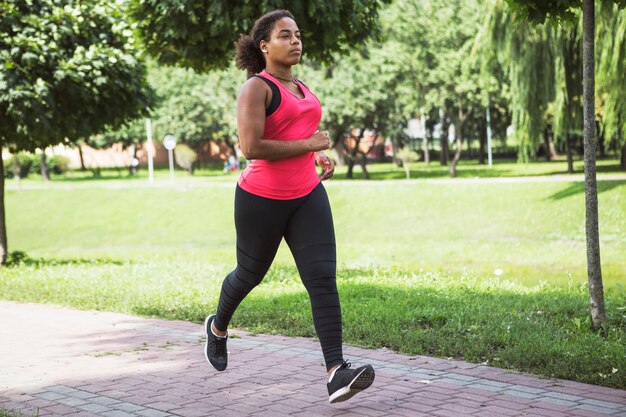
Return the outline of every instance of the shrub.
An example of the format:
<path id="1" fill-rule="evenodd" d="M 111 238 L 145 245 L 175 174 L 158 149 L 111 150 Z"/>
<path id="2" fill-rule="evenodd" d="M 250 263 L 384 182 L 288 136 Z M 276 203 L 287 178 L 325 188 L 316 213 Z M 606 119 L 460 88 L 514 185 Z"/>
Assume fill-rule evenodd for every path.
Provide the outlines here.
<path id="1" fill-rule="evenodd" d="M 409 165 L 411 162 L 415 162 L 419 160 L 419 156 L 416 151 L 411 151 L 409 147 L 405 146 L 396 153 L 396 158 L 401 161 L 405 169 L 407 179 L 411 178 L 410 177 L 410 169 Z"/>
<path id="2" fill-rule="evenodd" d="M 70 160 L 68 157 L 61 155 L 56 155 L 48 158 L 48 164 L 50 171 L 56 174 L 62 174 L 68 171 L 69 167 Z"/>
<path id="3" fill-rule="evenodd" d="M 177 165 L 186 170 L 191 174 L 193 174 L 194 164 L 197 158 L 197 153 L 186 144 L 180 144 L 175 147 L 174 152 L 175 160 Z"/>
<path id="4" fill-rule="evenodd" d="M 62 174 L 68 171 L 70 159 L 62 155 L 52 155 L 54 156 L 47 157 L 46 161 L 48 165 L 49 171 L 54 174 Z M 32 172 L 41 172 L 40 164 L 41 160 L 41 155 L 39 154 L 33 156 L 32 165 Z"/>
<path id="5" fill-rule="evenodd" d="M 5 178 L 13 178 L 18 174 L 20 178 L 26 178 L 33 170 L 33 156 L 29 154 L 25 153 L 19 153 L 14 155 L 10 158 L 4 161 L 4 174 Z"/>

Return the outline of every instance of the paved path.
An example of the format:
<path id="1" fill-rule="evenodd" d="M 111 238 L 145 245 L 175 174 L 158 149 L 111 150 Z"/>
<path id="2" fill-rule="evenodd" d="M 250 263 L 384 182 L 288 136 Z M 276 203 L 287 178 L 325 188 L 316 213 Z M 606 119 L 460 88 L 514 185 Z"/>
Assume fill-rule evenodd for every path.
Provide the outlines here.
<path id="1" fill-rule="evenodd" d="M 230 362 L 228 371 L 217 373 L 206 364 L 203 354 L 202 326 L 188 322 L 145 319 L 121 314 L 65 309 L 53 306 L 0 301 L 0 409 L 20 411 L 21 416 L 65 416 L 81 417 L 256 416 L 272 417 L 289 416 L 479 416 L 483 417 L 508 416 L 615 416 L 626 417 L 626 391 L 551 379 L 542 379 L 475 364 L 417 356 L 400 355 L 387 350 L 374 350 L 346 347 L 345 354 L 354 364 L 373 363 L 377 373 L 376 381 L 369 390 L 347 402 L 334 405 L 328 404 L 321 353 L 317 342 L 309 339 L 255 334 L 232 330 L 233 339 L 229 340 Z"/>

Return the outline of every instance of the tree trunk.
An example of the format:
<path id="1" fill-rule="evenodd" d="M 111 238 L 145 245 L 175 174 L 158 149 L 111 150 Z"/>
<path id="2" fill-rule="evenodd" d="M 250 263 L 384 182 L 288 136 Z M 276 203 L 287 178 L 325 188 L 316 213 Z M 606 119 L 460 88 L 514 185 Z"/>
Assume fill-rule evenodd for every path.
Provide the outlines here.
<path id="1" fill-rule="evenodd" d="M 458 116 L 457 123 L 455 126 L 456 148 L 455 154 L 451 162 L 449 170 L 451 177 L 457 177 L 457 172 L 456 167 L 460 159 L 462 150 L 463 138 L 463 128 L 467 113 L 464 113 L 462 100 L 458 96 Z"/>
<path id="2" fill-rule="evenodd" d="M 84 158 L 82 148 L 82 143 L 79 143 L 78 146 L 81 169 L 80 167 L 81 171 L 86 171 L 86 167 L 84 162 Z"/>
<path id="3" fill-rule="evenodd" d="M 567 161 L 568 171 L 569 175 L 574 173 L 573 162 L 573 153 L 571 143 L 571 138 L 569 134 L 570 133 L 566 133 L 565 143 L 566 147 Z"/>
<path id="4" fill-rule="evenodd" d="M 448 135 L 449 125 L 447 121 L 447 117 L 444 116 L 442 123 L 442 127 L 440 141 L 441 148 L 440 157 L 440 162 L 441 166 L 447 166 L 449 158 L 448 151 Z"/>
<path id="5" fill-rule="evenodd" d="M 356 157 L 358 153 L 361 140 L 364 134 L 364 129 L 361 129 L 359 135 L 356 139 L 355 144 L 353 149 L 349 150 L 349 157 L 347 161 L 348 166 L 348 170 L 346 176 L 348 178 L 353 179 L 353 170 L 355 163 Z"/>
<path id="6" fill-rule="evenodd" d="M 485 164 L 485 150 L 487 139 L 487 125 L 486 121 L 481 118 L 480 121 L 480 129 L 479 148 L 479 152 L 478 157 L 480 166 Z"/>
<path id="7" fill-rule="evenodd" d="M 462 148 L 462 124 L 460 120 L 457 127 L 459 128 L 455 128 L 455 134 L 456 138 L 455 142 L 456 146 L 456 150 L 454 156 L 452 160 L 449 168 L 449 172 L 451 177 L 457 177 L 457 172 L 456 167 L 460 159 Z"/>
<path id="8" fill-rule="evenodd" d="M 12 171 L 13 169 L 14 178 L 16 181 L 18 188 L 20 188 L 21 172 L 21 168 L 19 163 L 19 159 L 16 153 L 13 159 L 13 164 Z M 1 155 L 0 153 L 0 157 L 1 159 Z"/>
<path id="9" fill-rule="evenodd" d="M 626 171 L 626 144 L 624 144 L 621 149 L 621 153 L 620 164 L 621 169 Z"/>
<path id="10" fill-rule="evenodd" d="M 0 141 L 0 265 L 6 265 L 8 253 L 7 235 L 6 224 L 5 208 L 4 199 L 5 182 L 4 169 L 4 164 L 1 156 L 2 152 L 2 147 Z"/>
<path id="11" fill-rule="evenodd" d="M 353 178 L 353 174 L 354 162 L 353 158 L 349 157 L 348 158 L 347 162 L 348 168 L 346 175 L 346 178 L 352 179 Z"/>
<path id="12" fill-rule="evenodd" d="M 363 179 L 368 179 L 370 178 L 366 166 L 367 161 L 366 160 L 367 156 L 366 154 L 362 154 L 362 156 L 360 160 L 360 164 L 362 169 L 362 175 Z"/>
<path id="13" fill-rule="evenodd" d="M 43 149 L 40 158 L 40 166 L 41 174 L 43 178 L 45 181 L 49 181 L 50 179 L 49 169 L 46 158 L 45 149 Z"/>
<path id="14" fill-rule="evenodd" d="M 544 139 L 545 157 L 547 162 L 549 162 L 553 160 L 552 149 L 554 147 L 552 141 L 552 136 L 553 134 L 551 126 L 548 124 L 544 130 Z"/>
<path id="15" fill-rule="evenodd" d="M 422 148 L 424 156 L 424 161 L 426 165 L 430 165 L 430 158 L 429 141 L 428 136 L 426 133 L 424 136 L 423 144 Z"/>
<path id="16" fill-rule="evenodd" d="M 597 141 L 595 129 L 595 100 L 594 45 L 595 31 L 594 0 L 583 0 L 583 78 L 584 154 L 586 226 L 587 262 L 589 294 L 590 298 L 590 312 L 593 329 L 605 333 L 604 324 L 606 320 L 600 257 L 597 184 L 596 177 L 596 157 Z"/>
<path id="17" fill-rule="evenodd" d="M 605 139 L 604 128 L 603 130 L 599 121 L 596 121 L 595 124 L 596 134 L 598 145 L 598 152 L 601 158 L 602 158 L 606 157 L 606 148 Z"/>

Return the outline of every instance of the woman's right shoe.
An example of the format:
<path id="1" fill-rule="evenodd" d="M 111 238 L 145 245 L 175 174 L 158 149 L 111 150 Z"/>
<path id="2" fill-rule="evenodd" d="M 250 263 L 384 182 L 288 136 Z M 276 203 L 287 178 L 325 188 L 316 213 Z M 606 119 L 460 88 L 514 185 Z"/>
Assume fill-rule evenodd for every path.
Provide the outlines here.
<path id="1" fill-rule="evenodd" d="M 351 364 L 345 360 L 334 373 L 331 379 L 327 384 L 329 395 L 329 403 L 335 403 L 345 401 L 349 399 L 356 394 L 366 389 L 372 385 L 375 377 L 375 371 L 371 365 L 367 365 L 354 369 L 349 369 Z"/>
<path id="2" fill-rule="evenodd" d="M 212 332 L 211 327 L 212 324 L 215 319 L 216 315 L 212 314 L 205 319 L 205 331 L 207 336 L 205 346 L 205 359 L 218 371 L 224 371 L 227 366 L 228 357 L 227 346 L 227 340 L 228 336 L 221 337 L 217 336 Z"/>

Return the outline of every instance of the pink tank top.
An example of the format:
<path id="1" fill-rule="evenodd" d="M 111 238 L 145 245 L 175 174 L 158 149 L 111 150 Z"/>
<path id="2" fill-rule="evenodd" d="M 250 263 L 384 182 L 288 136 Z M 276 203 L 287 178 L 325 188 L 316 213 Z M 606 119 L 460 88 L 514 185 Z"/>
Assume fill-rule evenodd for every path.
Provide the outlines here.
<path id="1" fill-rule="evenodd" d="M 246 191 L 262 197 L 279 200 L 287 200 L 299 198 L 308 194 L 319 184 L 320 180 L 316 170 L 314 153 L 310 152 L 297 156 L 275 160 L 251 160 L 246 168 L 242 173 L 238 181 L 239 186 Z M 322 113 L 320 100 L 302 83 L 298 83 L 304 95 L 303 99 L 298 98 L 279 81 L 264 70 L 258 75 L 272 81 L 278 86 L 281 96 L 281 103 L 273 113 L 266 117 L 263 139 L 284 140 L 298 140 L 305 139 L 312 135 L 318 128 Z"/>

